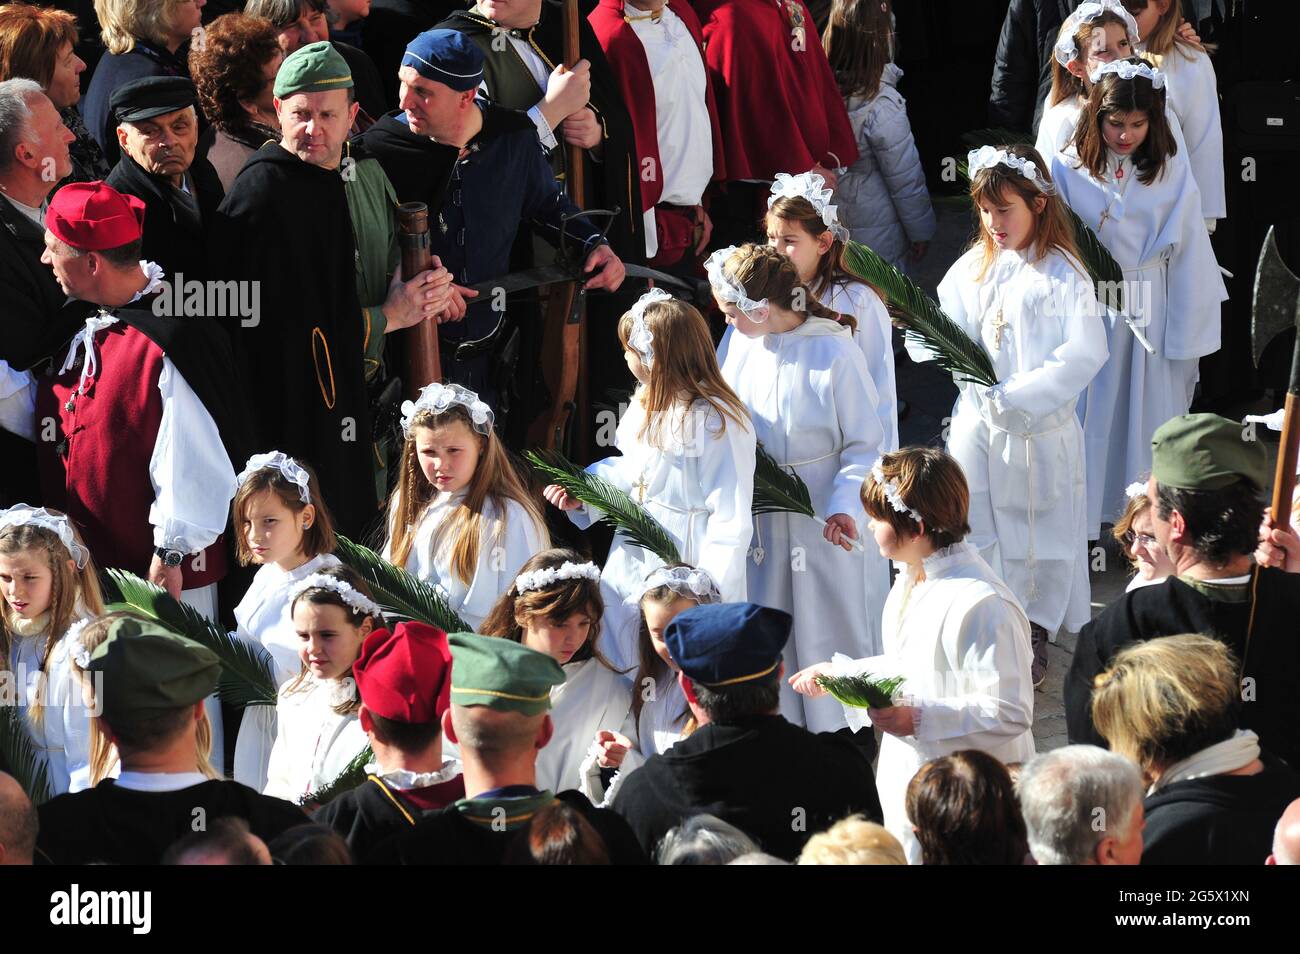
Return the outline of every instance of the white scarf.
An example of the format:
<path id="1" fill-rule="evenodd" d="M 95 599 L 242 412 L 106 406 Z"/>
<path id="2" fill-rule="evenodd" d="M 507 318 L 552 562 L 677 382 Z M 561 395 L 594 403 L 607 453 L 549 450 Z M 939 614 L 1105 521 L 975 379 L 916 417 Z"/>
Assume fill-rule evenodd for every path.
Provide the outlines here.
<path id="1" fill-rule="evenodd" d="M 74 367 L 79 349 L 84 346 L 85 351 L 84 360 L 77 390 L 79 394 L 85 394 L 87 381 L 93 379 L 97 373 L 98 365 L 94 345 L 95 337 L 99 331 L 114 325 L 120 320 L 101 308 L 98 313 L 87 318 L 85 325 L 73 339 L 67 355 L 59 373 L 61 375 Z M 130 300 L 133 302 L 148 294 L 152 294 L 162 283 L 164 275 L 162 268 L 155 263 L 142 260 L 139 266 L 149 282 Z"/>
<path id="2" fill-rule="evenodd" d="M 1232 737 L 1197 752 L 1185 759 L 1170 765 L 1150 787 L 1147 792 L 1148 797 L 1176 782 L 1225 774 L 1241 769 L 1260 757 L 1259 737 L 1251 730 L 1237 730 Z"/>

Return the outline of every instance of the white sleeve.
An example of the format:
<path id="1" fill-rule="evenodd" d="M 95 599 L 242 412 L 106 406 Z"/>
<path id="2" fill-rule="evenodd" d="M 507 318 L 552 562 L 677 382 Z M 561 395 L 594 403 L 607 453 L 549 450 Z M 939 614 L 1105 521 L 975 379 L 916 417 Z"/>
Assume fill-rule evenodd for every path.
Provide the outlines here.
<path id="1" fill-rule="evenodd" d="M 540 104 L 536 104 L 527 111 L 528 117 L 532 120 L 536 128 L 539 140 L 544 149 L 548 152 L 556 148 L 558 144 L 553 129 L 541 111 Z"/>
<path id="2" fill-rule="evenodd" d="M 839 426 L 843 442 L 839 457 L 839 469 L 834 479 L 826 517 L 839 513 L 851 515 L 860 524 L 858 517 L 862 512 L 860 497 L 861 486 L 872 465 L 880 455 L 885 440 L 878 415 L 875 389 L 866 371 L 865 360 L 857 344 L 846 340 L 848 360 L 838 359 L 832 365 L 831 391 L 834 402 L 834 414 Z"/>
<path id="3" fill-rule="evenodd" d="M 746 559 L 753 532 L 752 523 L 753 480 L 756 458 L 756 441 L 752 425 L 747 420 L 744 425 L 730 419 L 725 419 L 725 430 L 718 433 L 724 422 L 715 410 L 709 408 L 700 426 L 707 437 L 703 444 L 699 470 L 701 486 L 705 489 L 705 506 L 709 513 L 705 537 L 698 551 L 698 565 L 712 575 L 718 583 L 724 602 L 744 602 L 747 598 L 747 572 Z"/>
<path id="4" fill-rule="evenodd" d="M 535 554 L 546 547 L 545 539 L 525 509 L 514 501 L 507 501 L 504 532 L 499 536 L 486 533 L 480 540 L 480 549 L 475 577 L 471 582 L 459 611 L 465 621 L 477 630 L 501 595 L 508 590 L 524 564 Z"/>
<path id="5" fill-rule="evenodd" d="M 868 373 L 877 391 L 877 413 L 885 432 L 885 449 L 894 450 L 899 446 L 897 415 L 897 392 L 891 322 L 884 302 L 868 286 L 860 286 L 858 295 L 849 295 L 849 299 L 855 306 L 855 317 L 858 323 L 856 338 L 867 364 Z"/>
<path id="6" fill-rule="evenodd" d="M 266 775 L 267 781 L 263 794 L 283 799 L 296 803 L 302 792 L 294 790 L 291 777 L 292 771 L 288 727 L 292 722 L 293 715 L 285 705 L 278 703 L 276 707 L 276 720 L 277 730 L 268 761 Z"/>
<path id="7" fill-rule="evenodd" d="M 7 362 L 0 361 L 0 429 L 22 437 L 32 442 L 36 441 L 36 425 L 35 400 L 36 384 L 30 372 L 14 370 Z"/>
<path id="8" fill-rule="evenodd" d="M 1201 194 L 1202 217 L 1210 220 L 1224 218 L 1226 214 L 1225 178 L 1223 162 L 1223 137 L 1215 69 L 1209 57 L 1200 52 L 1194 61 L 1183 61 L 1170 83 L 1171 91 L 1170 104 L 1181 126 L 1193 175 Z M 1182 58 L 1182 54 L 1175 49 L 1168 55 Z"/>
<path id="9" fill-rule="evenodd" d="M 154 528 L 154 546 L 178 550 L 187 554 L 199 552 L 212 544 L 226 527 L 231 502 L 237 488 L 236 475 L 222 443 L 219 431 L 209 412 L 170 360 L 165 356 L 157 385 L 162 396 L 162 417 L 149 468 L 156 499 L 150 509 L 149 519 Z"/>

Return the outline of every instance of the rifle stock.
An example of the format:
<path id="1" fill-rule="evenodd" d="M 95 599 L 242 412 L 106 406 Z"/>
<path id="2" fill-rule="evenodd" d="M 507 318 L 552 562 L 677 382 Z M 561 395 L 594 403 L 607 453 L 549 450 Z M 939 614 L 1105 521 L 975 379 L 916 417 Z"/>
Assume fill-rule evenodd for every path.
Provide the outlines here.
<path id="1" fill-rule="evenodd" d="M 415 399 L 422 387 L 442 379 L 438 326 L 435 320 L 423 320 L 405 332 L 405 389 L 407 398 Z M 397 206 L 397 221 L 398 237 L 401 254 L 401 275 L 403 280 L 408 280 L 433 267 L 428 222 L 428 206 L 421 202 L 407 202 Z"/>

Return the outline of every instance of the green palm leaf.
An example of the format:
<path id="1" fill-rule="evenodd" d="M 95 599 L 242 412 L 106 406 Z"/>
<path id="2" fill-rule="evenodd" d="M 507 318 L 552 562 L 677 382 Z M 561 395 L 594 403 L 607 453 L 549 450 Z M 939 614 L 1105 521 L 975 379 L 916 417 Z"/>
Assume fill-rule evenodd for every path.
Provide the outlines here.
<path id="1" fill-rule="evenodd" d="M 845 244 L 844 265 L 849 272 L 881 289 L 886 296 L 891 316 L 913 341 L 922 345 L 934 356 L 935 361 L 959 383 L 969 382 L 991 387 L 998 381 L 990 356 L 981 343 L 974 340 L 944 313 L 934 301 L 897 269 L 887 263 L 868 247 L 854 240 Z"/>
<path id="2" fill-rule="evenodd" d="M 301 800 L 303 804 L 311 804 L 324 805 L 346 792 L 355 788 L 364 782 L 367 776 L 366 766 L 375 759 L 368 743 L 364 748 L 333 781 L 310 793 Z"/>
<path id="3" fill-rule="evenodd" d="M 45 762 L 34 747 L 26 725 L 25 710 L 15 705 L 0 705 L 0 764 L 20 784 L 34 804 L 39 806 L 53 797 L 48 780 Z"/>
<path id="4" fill-rule="evenodd" d="M 118 569 L 108 569 L 107 574 L 117 594 L 108 596 L 113 608 L 139 613 L 176 633 L 203 645 L 217 655 L 222 665 L 219 692 L 224 702 L 241 709 L 253 705 L 276 705 L 277 685 L 273 660 L 265 649 L 225 630 L 193 608 L 172 598 L 164 589 L 129 572 Z"/>
<path id="5" fill-rule="evenodd" d="M 815 681 L 838 701 L 845 705 L 860 708 L 887 708 L 893 705 L 896 694 L 905 681 L 903 677 L 880 678 L 867 673 L 848 676 L 836 676 L 825 674 L 815 676 Z"/>
<path id="6" fill-rule="evenodd" d="M 611 525 L 625 537 L 629 543 L 652 552 L 666 563 L 678 563 L 681 559 L 676 545 L 663 526 L 626 493 L 600 477 L 582 470 L 559 453 L 526 451 L 525 455 L 529 462 L 552 482 L 563 488 L 569 497 L 600 511 L 601 520 Z"/>
<path id="7" fill-rule="evenodd" d="M 436 586 L 413 576 L 404 569 L 395 566 L 370 549 L 338 534 L 335 555 L 346 565 L 364 577 L 371 587 L 376 601 L 395 615 L 429 624 L 449 633 L 470 631 L 471 627 L 450 607 L 442 590 Z"/>
<path id="8" fill-rule="evenodd" d="M 977 149 L 982 145 L 993 143 L 1008 145 L 1034 145 L 1036 140 L 1033 136 L 1026 132 L 1010 130 L 1005 128 L 984 128 L 972 130 L 962 134 L 960 138 L 963 143 L 973 149 Z"/>
<path id="9" fill-rule="evenodd" d="M 783 468 L 766 450 L 760 442 L 757 447 L 752 509 L 753 515 L 783 512 L 799 513 L 809 517 L 816 517 L 808 487 L 792 469 Z"/>

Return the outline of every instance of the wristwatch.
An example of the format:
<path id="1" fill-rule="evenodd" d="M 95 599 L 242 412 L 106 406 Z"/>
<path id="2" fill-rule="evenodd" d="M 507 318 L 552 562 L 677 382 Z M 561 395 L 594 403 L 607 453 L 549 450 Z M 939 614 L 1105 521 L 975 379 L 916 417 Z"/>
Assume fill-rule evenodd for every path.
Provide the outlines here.
<path id="1" fill-rule="evenodd" d="M 165 566 L 170 567 L 179 567 L 183 561 L 184 555 L 181 551 L 159 547 L 154 548 L 154 554 L 161 558 Z"/>

